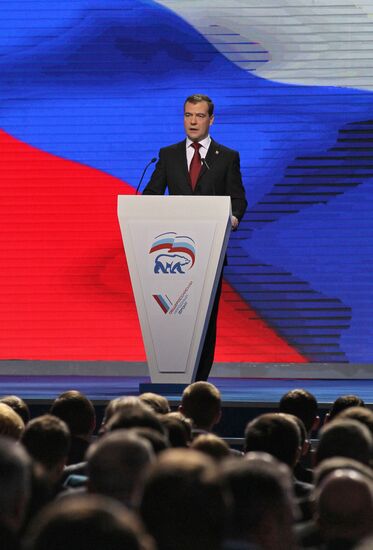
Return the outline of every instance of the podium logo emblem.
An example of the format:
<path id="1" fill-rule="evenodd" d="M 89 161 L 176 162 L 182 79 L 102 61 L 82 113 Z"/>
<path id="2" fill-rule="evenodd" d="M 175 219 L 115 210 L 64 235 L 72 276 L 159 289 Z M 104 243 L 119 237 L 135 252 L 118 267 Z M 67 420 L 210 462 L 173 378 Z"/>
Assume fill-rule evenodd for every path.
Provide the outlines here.
<path id="1" fill-rule="evenodd" d="M 166 232 L 155 237 L 150 249 L 149 254 L 154 255 L 154 274 L 168 274 L 172 275 L 179 274 L 184 274 L 192 268 L 195 262 L 195 257 L 196 253 L 194 240 L 185 235 L 179 235 L 174 232 Z"/>

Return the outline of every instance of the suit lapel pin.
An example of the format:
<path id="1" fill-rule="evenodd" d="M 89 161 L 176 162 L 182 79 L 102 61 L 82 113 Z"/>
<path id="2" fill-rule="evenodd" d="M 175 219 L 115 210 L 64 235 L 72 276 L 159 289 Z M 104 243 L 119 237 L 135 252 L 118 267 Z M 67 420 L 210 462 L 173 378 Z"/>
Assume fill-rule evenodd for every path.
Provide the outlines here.
<path id="1" fill-rule="evenodd" d="M 215 153 L 217 156 L 219 154 L 219 150 L 216 150 Z"/>

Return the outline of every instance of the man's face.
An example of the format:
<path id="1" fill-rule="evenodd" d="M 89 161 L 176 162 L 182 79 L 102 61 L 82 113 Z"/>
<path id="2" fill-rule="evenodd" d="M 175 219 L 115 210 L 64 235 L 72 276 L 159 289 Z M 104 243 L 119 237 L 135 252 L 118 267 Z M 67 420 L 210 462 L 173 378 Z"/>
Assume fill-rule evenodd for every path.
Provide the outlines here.
<path id="1" fill-rule="evenodd" d="M 192 142 L 196 142 L 200 141 L 207 137 L 210 127 L 214 120 L 214 116 L 209 116 L 208 111 L 208 104 L 206 101 L 202 101 L 195 104 L 188 102 L 185 104 L 184 111 L 184 126 L 186 134 Z"/>

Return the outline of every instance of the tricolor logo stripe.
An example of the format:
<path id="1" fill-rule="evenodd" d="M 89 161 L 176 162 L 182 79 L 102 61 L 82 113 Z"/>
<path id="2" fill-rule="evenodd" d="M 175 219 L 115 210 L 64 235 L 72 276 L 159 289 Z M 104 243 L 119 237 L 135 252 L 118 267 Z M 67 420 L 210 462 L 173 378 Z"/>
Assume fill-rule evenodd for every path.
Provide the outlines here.
<path id="1" fill-rule="evenodd" d="M 168 312 L 172 305 L 172 303 L 168 298 L 167 296 L 163 296 L 159 294 L 153 294 L 153 297 L 158 304 L 164 312 L 165 314 Z"/>

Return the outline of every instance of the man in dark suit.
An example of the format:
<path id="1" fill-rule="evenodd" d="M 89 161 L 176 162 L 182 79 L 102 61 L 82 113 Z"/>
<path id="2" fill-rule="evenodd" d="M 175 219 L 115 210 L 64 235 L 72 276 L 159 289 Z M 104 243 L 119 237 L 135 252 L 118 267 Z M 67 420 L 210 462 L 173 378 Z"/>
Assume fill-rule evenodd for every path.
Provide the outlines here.
<path id="1" fill-rule="evenodd" d="M 181 142 L 161 149 L 159 153 L 159 160 L 148 184 L 142 194 L 164 194 L 167 187 L 170 195 L 209 195 L 230 196 L 232 205 L 232 229 L 236 230 L 246 209 L 247 203 L 240 170 L 240 162 L 238 152 L 219 144 L 210 137 L 209 130 L 214 120 L 214 105 L 209 97 L 201 94 L 195 94 L 187 98 L 184 104 L 184 126 L 187 138 Z M 216 337 L 216 323 L 222 280 L 221 276 L 218 287 L 195 380 L 207 380 L 213 362 Z"/>

